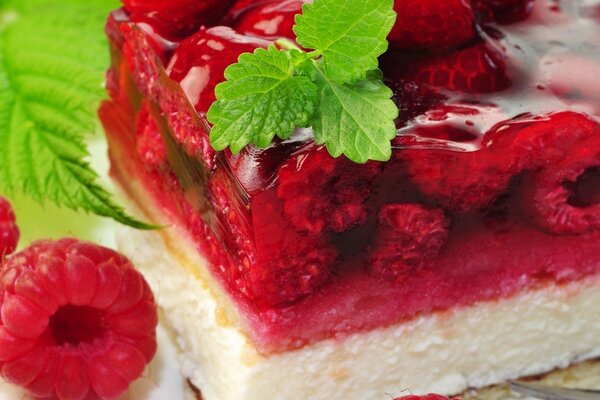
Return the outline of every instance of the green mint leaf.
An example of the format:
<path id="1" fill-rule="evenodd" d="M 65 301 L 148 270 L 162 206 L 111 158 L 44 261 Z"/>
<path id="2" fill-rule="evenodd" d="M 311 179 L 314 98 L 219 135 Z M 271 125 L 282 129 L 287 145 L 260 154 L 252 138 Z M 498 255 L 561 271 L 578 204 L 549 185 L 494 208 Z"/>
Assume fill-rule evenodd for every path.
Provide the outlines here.
<path id="1" fill-rule="evenodd" d="M 353 161 L 363 164 L 369 160 L 387 161 L 391 156 L 391 141 L 396 135 L 396 128 L 394 122 L 398 115 L 398 108 L 391 99 L 393 93 L 381 80 L 381 73 L 377 71 L 367 74 L 367 79 L 354 84 L 340 84 L 330 80 L 324 73 L 319 74 L 318 80 L 320 101 L 313 124 L 315 140 L 318 144 L 325 144 L 329 152 L 335 157 L 343 154 Z"/>
<path id="2" fill-rule="evenodd" d="M 83 2 L 80 0 L 0 0 L 0 9 L 22 12 L 30 12 L 34 11 L 41 12 L 45 12 L 45 9 L 49 7 L 64 6 L 77 6 L 81 10 L 83 10 L 82 6 Z M 120 0 L 85 0 L 85 6 L 102 7 L 107 14 L 112 10 L 117 9 L 120 5 Z"/>
<path id="3" fill-rule="evenodd" d="M 274 45 L 266 49 L 258 49 L 252 54 L 244 54 L 239 58 L 239 62 L 228 67 L 225 73 L 226 81 L 218 85 L 215 92 L 217 99 L 206 116 L 213 125 L 210 138 L 214 149 L 221 150 L 229 146 L 235 154 L 252 142 L 260 147 L 267 147 L 276 135 L 283 139 L 289 138 L 296 127 L 306 127 L 314 113 L 317 96 L 317 87 L 307 77 L 296 74 L 296 68 L 307 62 L 308 58 L 300 51 L 294 50 L 287 52 L 278 50 Z"/>
<path id="4" fill-rule="evenodd" d="M 338 83 L 352 83 L 365 78 L 367 72 L 378 68 L 378 57 L 384 53 L 388 47 L 386 39 L 396 20 L 396 15 L 393 9 L 393 0 L 317 0 L 310 4 L 303 5 L 303 14 L 296 17 L 296 25 L 294 29 L 299 44 L 306 48 L 315 50 L 322 55 L 323 69 L 329 80 Z"/>
<path id="5" fill-rule="evenodd" d="M 49 200 L 59 205 L 95 213 L 137 228 L 152 228 L 129 216 L 114 203 L 109 193 L 97 184 L 98 177 L 86 160 L 89 156 L 85 143 L 86 134 L 93 133 L 97 127 L 96 109 L 105 92 L 103 85 L 104 71 L 109 62 L 107 47 L 103 32 L 104 20 L 114 2 L 97 0 L 84 4 L 70 0 L 42 1 L 34 0 L 36 7 L 25 7 L 30 2 L 11 0 L 0 4 L 0 188 L 8 192 L 21 191 L 40 202 Z"/>

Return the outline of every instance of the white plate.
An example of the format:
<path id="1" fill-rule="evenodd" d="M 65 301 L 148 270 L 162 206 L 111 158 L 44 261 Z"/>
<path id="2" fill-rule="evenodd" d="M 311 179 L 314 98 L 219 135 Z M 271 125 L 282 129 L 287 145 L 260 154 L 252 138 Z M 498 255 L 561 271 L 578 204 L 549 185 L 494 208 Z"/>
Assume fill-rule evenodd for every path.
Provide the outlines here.
<path id="1" fill-rule="evenodd" d="M 108 220 L 60 209 L 48 204 L 42 207 L 23 196 L 11 199 L 15 208 L 22 234 L 20 243 L 22 247 L 38 239 L 70 236 L 92 241 L 105 246 L 114 248 L 116 223 Z M 163 329 L 159 327 L 158 334 L 158 354 L 146 371 L 144 377 L 133 384 L 130 390 L 122 399 L 127 400 L 176 400 L 184 398 L 183 385 L 183 379 L 180 373 L 176 358 L 176 350 L 170 339 Z M 101 173 L 108 171 L 108 164 L 104 140 L 100 138 L 94 140 L 91 145 L 92 163 L 97 171 Z M 22 391 L 0 380 L 0 400 L 26 399 Z M 103 175 L 102 182 L 105 186 L 111 187 L 107 177 Z"/>

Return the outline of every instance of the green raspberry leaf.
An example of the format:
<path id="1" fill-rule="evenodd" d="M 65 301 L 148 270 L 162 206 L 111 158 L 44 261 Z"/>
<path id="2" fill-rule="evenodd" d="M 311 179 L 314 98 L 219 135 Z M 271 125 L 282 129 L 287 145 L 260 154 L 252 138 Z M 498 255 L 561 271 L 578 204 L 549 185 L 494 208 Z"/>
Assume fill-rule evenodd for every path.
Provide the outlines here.
<path id="1" fill-rule="evenodd" d="M 296 17 L 296 25 L 293 29 L 297 36 L 297 42 L 305 48 L 313 49 L 322 54 L 324 72 L 331 81 L 338 83 L 351 83 L 364 79 L 368 71 L 378 68 L 378 57 L 388 49 L 387 37 L 396 21 L 396 15 L 393 9 L 393 0 L 318 0 L 311 4 L 304 4 L 303 9 L 303 14 Z"/>
<path id="2" fill-rule="evenodd" d="M 107 45 L 103 32 L 103 25 L 109 9 L 114 3 L 97 0 L 84 4 L 68 0 L 36 1 L 37 7 L 25 7 L 25 2 L 10 1 L 0 4 L 0 69 L 0 188 L 9 192 L 20 191 L 40 202 L 49 200 L 61 206 L 95 213 L 137 228 L 151 228 L 129 216 L 114 203 L 109 193 L 97 184 L 98 177 L 87 161 L 89 155 L 85 143 L 85 136 L 94 132 L 97 126 L 96 109 L 105 92 L 103 82 L 108 59 Z"/>
<path id="3" fill-rule="evenodd" d="M 315 141 L 319 144 L 325 144 L 331 155 L 337 157 L 343 154 L 354 162 L 364 163 L 369 160 L 388 161 L 391 156 L 391 141 L 396 135 L 396 129 L 394 121 L 398 115 L 398 108 L 391 99 L 393 93 L 381 80 L 379 70 L 368 74 L 367 79 L 354 84 L 341 84 L 331 81 L 324 74 L 320 74 L 318 80 L 320 91 L 319 107 L 313 123 Z"/>
<path id="4" fill-rule="evenodd" d="M 209 121 L 214 124 L 210 137 L 213 147 L 219 151 L 229 146 L 235 154 L 247 145 L 251 143 L 263 148 L 268 146 L 276 135 L 283 139 L 289 139 L 296 127 L 307 127 L 309 120 L 313 116 L 317 99 L 317 87 L 308 78 L 295 73 L 296 67 L 306 62 L 307 57 L 297 50 L 287 52 L 278 50 L 274 45 L 266 49 L 258 49 L 252 54 L 244 54 L 239 58 L 239 62 L 228 67 L 225 73 L 226 81 L 218 85 L 215 92 L 217 99 L 207 114 Z"/>

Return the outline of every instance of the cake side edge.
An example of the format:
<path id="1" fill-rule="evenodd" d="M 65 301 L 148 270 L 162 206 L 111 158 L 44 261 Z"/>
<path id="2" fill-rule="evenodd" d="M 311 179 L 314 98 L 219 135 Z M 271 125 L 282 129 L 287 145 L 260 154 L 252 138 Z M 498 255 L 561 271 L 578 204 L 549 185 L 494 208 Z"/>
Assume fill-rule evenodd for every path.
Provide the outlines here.
<path id="1" fill-rule="evenodd" d="M 153 285 L 164 313 L 164 322 L 176 331 L 184 375 L 203 392 L 205 400 L 238 400 L 262 398 L 285 400 L 305 397 L 316 400 L 357 398 L 384 399 L 405 394 L 407 389 L 415 393 L 435 392 L 447 394 L 461 393 L 470 388 L 481 388 L 519 377 L 541 374 L 585 360 L 600 357 L 600 337 L 594 333 L 600 331 L 600 310 L 595 306 L 600 300 L 600 275 L 561 286 L 552 285 L 510 298 L 433 314 L 369 332 L 352 334 L 343 338 L 324 340 L 301 349 L 263 357 L 238 329 L 223 321 L 217 301 L 202 281 L 189 273 L 184 260 L 169 252 L 159 234 L 122 228 L 119 242 L 121 250 L 131 257 Z"/>

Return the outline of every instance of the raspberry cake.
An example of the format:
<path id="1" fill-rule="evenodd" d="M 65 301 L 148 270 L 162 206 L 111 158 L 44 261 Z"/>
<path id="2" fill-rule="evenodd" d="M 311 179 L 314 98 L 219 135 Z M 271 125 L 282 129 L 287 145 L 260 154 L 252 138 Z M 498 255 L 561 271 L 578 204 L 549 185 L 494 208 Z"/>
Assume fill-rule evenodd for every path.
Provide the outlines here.
<path id="1" fill-rule="evenodd" d="M 109 17 L 107 28 L 114 60 L 106 79 L 110 97 L 99 110 L 110 144 L 112 175 L 146 218 L 167 228 L 155 233 L 124 231 L 120 238 L 121 247 L 146 274 L 182 350 L 182 372 L 207 400 L 282 399 L 383 399 L 411 392 L 453 394 L 523 376 L 540 374 L 600 355 L 600 70 L 600 0 L 395 0 L 398 21 L 389 37 L 390 47 L 379 63 L 400 112 L 390 161 L 361 164 L 330 156 L 325 148 L 315 145 L 311 129 L 299 129 L 289 140 L 280 140 L 263 149 L 248 147 L 239 154 L 211 149 L 206 112 L 215 99 L 214 86 L 224 79 L 224 70 L 243 53 L 266 47 L 279 37 L 294 39 L 293 20 L 303 1 L 130 1 Z"/>

